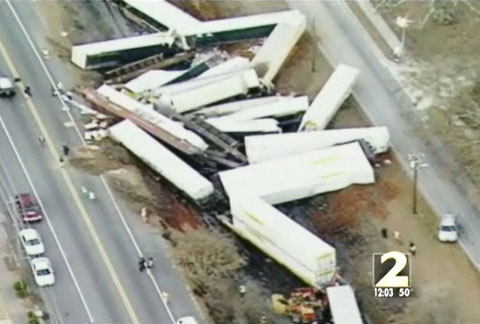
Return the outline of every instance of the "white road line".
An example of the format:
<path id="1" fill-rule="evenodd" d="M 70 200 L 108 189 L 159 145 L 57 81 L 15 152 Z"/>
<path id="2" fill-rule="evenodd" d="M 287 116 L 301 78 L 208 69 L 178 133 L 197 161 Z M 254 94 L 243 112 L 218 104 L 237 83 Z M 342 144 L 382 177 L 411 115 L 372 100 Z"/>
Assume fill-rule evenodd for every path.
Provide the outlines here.
<path id="1" fill-rule="evenodd" d="M 59 92 L 52 75 L 43 60 L 26 29 L 12 5 L 10 0 L 5 0 L 12 14 L 19 25 L 31 48 L 37 58 L 51 85 L 58 94 Z M 132 232 L 125 219 L 125 217 L 121 211 L 110 188 L 103 175 L 100 175 L 101 180 L 116 210 L 127 233 L 139 256 L 144 256 Z M 84 139 L 77 124 L 72 115 L 69 108 L 61 96 L 57 96 L 72 123 L 75 130 L 83 146 L 87 148 L 87 144 Z M 156 291 L 164 306 L 173 324 L 175 324 L 175 319 L 170 308 L 164 299 L 162 292 L 154 276 L 150 274 L 150 278 L 156 289 Z"/>
<path id="2" fill-rule="evenodd" d="M 2 117 L 0 115 L 0 124 L 9 142 L 19 164 L 31 188 L 34 195 L 43 211 L 45 220 L 51 232 L 57 246 L 64 261 L 81 300 L 90 322 L 91 323 L 95 323 L 89 307 L 87 303 L 83 293 L 79 285 L 75 275 L 69 262 L 67 258 L 63 248 L 50 220 L 47 211 L 44 206 L 42 201 L 39 196 L 37 191 L 25 166 L 22 159 L 10 134 L 6 126 Z"/>

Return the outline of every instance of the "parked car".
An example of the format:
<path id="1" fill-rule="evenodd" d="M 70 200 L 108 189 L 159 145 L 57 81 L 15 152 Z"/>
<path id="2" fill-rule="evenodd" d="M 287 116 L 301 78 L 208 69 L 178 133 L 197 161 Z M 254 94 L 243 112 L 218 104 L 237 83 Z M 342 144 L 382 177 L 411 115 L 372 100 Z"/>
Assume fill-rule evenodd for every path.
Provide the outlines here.
<path id="1" fill-rule="evenodd" d="M 185 316 L 187 317 L 182 317 L 177 320 L 176 323 L 177 324 L 199 324 L 193 316 Z"/>
<path id="2" fill-rule="evenodd" d="M 456 216 L 452 214 L 444 214 L 441 219 L 438 233 L 438 237 L 440 241 L 445 242 L 456 242 L 458 237 L 457 231 L 456 220 Z"/>
<path id="3" fill-rule="evenodd" d="M 15 204 L 18 211 L 23 222 L 34 222 L 42 220 L 43 216 L 42 212 L 40 207 L 33 197 L 28 193 L 22 193 L 15 196 Z"/>
<path id="4" fill-rule="evenodd" d="M 31 260 L 31 265 L 36 284 L 41 287 L 53 285 L 55 282 L 55 278 L 53 270 L 51 266 L 50 260 L 46 257 L 39 257 Z"/>
<path id="5" fill-rule="evenodd" d="M 0 76 L 0 96 L 3 97 L 11 97 L 15 95 L 15 90 L 13 81 L 9 78 L 4 76 Z"/>
<path id="6" fill-rule="evenodd" d="M 38 256 L 44 253 L 45 251 L 44 245 L 39 234 L 36 230 L 31 228 L 27 228 L 20 231 L 19 233 L 20 239 L 25 250 L 28 256 Z"/>

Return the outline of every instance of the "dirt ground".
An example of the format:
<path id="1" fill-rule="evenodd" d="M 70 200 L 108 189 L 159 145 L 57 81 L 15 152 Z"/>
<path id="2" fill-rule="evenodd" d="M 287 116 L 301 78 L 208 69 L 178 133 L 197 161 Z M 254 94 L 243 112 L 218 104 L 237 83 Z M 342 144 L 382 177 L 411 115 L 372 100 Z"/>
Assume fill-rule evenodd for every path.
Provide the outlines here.
<path id="1" fill-rule="evenodd" d="M 392 156 L 386 156 L 393 164 L 382 164 L 377 171 L 377 185 L 363 187 L 358 186 L 336 193 L 316 197 L 306 202 L 297 221 L 315 232 L 338 249 L 338 262 L 344 277 L 354 285 L 366 317 L 374 323 L 463 323 L 480 322 L 480 308 L 476 306 L 480 297 L 480 278 L 457 245 L 440 244 L 435 238 L 437 218 L 421 200 L 419 206 L 419 216 L 411 216 L 411 183 Z M 79 155 L 80 167 L 92 168 L 90 159 L 97 161 L 103 159 L 108 168 L 92 171 L 96 173 L 109 172 L 121 195 L 131 202 L 135 211 L 148 200 L 151 208 L 162 217 L 149 220 L 155 225 L 160 225 L 165 234 L 170 227 L 181 229 L 186 226 L 203 228 L 198 211 L 176 193 L 172 194 L 172 188 L 150 173 L 137 173 L 142 166 L 116 148 L 106 152 L 103 157 Z M 371 285 L 371 253 L 388 251 L 394 249 L 406 251 L 408 241 L 414 241 L 418 248 L 418 252 L 413 261 L 413 281 L 414 295 L 407 300 L 383 300 L 374 298 Z M 327 79 L 332 70 L 323 56 L 311 46 L 311 37 L 306 33 L 299 42 L 275 82 L 279 91 L 305 93 L 312 99 Z M 180 2 L 181 7 L 203 19 L 235 16 L 281 10 L 287 8 L 282 1 L 260 1 L 250 2 L 228 1 L 209 2 L 192 0 Z M 348 99 L 330 127 L 336 128 L 369 125 L 354 100 Z M 262 274 L 252 279 L 250 275 L 238 280 L 243 280 L 258 291 L 258 301 L 268 306 L 268 294 L 278 292 L 279 287 L 272 286 L 261 280 L 268 280 L 268 271 L 259 264 Z M 435 52 L 439 42 L 419 38 L 415 42 L 416 29 L 408 32 L 407 47 L 414 52 L 418 60 L 430 57 L 423 44 L 432 43 L 431 51 Z M 74 42 L 79 39 L 89 40 L 87 31 L 77 23 L 69 25 L 67 17 L 59 20 L 65 25 L 57 28 L 68 28 Z M 400 246 L 391 239 L 381 239 L 380 228 L 387 228 L 391 234 L 394 229 L 402 233 L 404 243 Z M 61 3 L 59 11 L 67 16 L 86 10 L 76 5 L 76 9 L 66 8 Z M 346 204 L 350 204 L 352 197 L 363 202 L 354 210 L 341 208 Z M 145 189 L 144 193 L 132 201 L 130 193 L 139 186 Z M 397 10 L 405 6 L 414 13 L 422 4 L 406 3 L 398 6 Z M 101 37 L 97 34 L 89 37 L 108 38 L 118 32 L 107 28 Z M 343 222 L 327 222 L 343 213 L 348 216 Z M 224 285 L 221 294 L 234 288 L 231 281 Z M 160 209 L 155 208 L 158 201 L 171 207 Z M 469 44 L 471 50 L 480 43 L 473 40 Z M 467 34 L 473 39 L 479 35 L 471 30 Z M 336 229 L 335 233 L 326 232 L 327 225 Z M 256 256 L 250 253 L 248 262 L 254 262 Z M 276 269 L 284 277 L 288 277 L 284 269 Z M 296 207 L 287 206 L 285 210 L 294 212 Z M 110 161 L 109 154 L 121 162 Z M 425 25 L 425 29 L 433 28 L 430 22 Z M 445 56 L 438 56 L 438 63 Z M 456 39 L 456 45 L 463 43 Z M 146 185 L 139 185 L 141 179 Z M 106 27 L 98 26 L 100 31 Z M 246 273 L 253 273 L 250 268 Z M 395 15 L 393 11 L 387 14 Z"/>

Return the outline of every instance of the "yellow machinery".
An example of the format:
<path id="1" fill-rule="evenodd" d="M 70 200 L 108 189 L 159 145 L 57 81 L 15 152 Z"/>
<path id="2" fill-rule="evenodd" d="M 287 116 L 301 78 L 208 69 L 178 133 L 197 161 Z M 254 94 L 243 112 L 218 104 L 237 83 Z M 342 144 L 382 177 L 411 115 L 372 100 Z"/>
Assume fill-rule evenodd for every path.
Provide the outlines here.
<path id="1" fill-rule="evenodd" d="M 323 292 L 313 288 L 297 288 L 291 292 L 290 296 L 288 299 L 284 296 L 280 294 L 276 294 L 272 295 L 272 303 L 273 311 L 277 314 L 291 317 L 291 318 L 294 323 L 309 324 L 319 320 L 318 314 L 323 310 L 326 304 L 325 294 Z"/>

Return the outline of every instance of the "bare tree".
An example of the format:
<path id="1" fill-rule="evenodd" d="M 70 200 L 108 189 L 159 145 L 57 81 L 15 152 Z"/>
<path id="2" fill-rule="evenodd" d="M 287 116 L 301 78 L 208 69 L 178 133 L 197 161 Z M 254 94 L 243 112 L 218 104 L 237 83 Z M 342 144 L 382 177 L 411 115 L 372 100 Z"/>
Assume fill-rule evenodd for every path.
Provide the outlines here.
<path id="1" fill-rule="evenodd" d="M 171 238 L 175 245 L 173 254 L 176 261 L 185 271 L 187 277 L 192 284 L 196 293 L 201 295 L 205 293 L 214 282 L 225 278 L 236 278 L 238 270 L 246 264 L 244 257 L 239 252 L 232 238 L 225 234 L 215 231 L 185 229 L 185 233 L 174 231 Z"/>

